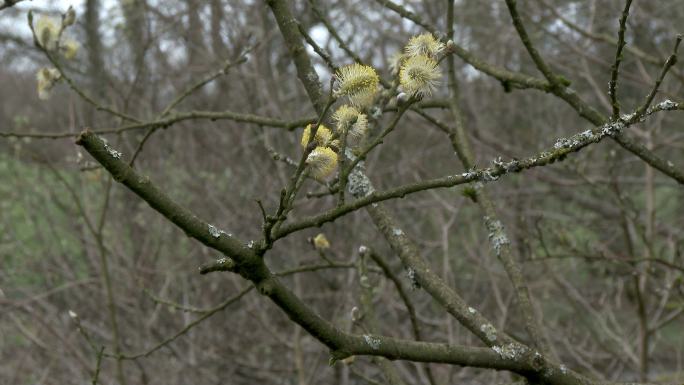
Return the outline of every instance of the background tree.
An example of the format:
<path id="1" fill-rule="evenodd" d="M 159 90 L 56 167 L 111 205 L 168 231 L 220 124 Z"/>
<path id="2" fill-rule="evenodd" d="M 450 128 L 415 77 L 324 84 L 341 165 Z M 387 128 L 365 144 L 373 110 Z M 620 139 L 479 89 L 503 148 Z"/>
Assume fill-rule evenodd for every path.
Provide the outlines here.
<path id="1" fill-rule="evenodd" d="M 682 72 L 676 61 L 684 10 L 678 1 L 444 1 L 434 2 L 352 1 L 182 1 L 155 3 L 139 1 L 66 3 L 4 1 L 0 6 L 0 138 L 0 308 L 0 383 L 298 383 L 392 383 L 417 384 L 529 382 L 533 383 L 682 382 L 683 245 L 681 97 Z M 341 91 L 346 66 L 356 62 L 375 68 L 381 84 L 371 104 L 360 106 L 370 125 L 360 145 L 353 145 L 353 132 L 337 129 L 333 114 L 350 100 Z M 299 145 L 306 126 L 320 133 L 324 124 L 336 135 L 327 144 L 337 155 L 336 171 L 324 179 L 311 170 L 314 139 Z M 398 80 L 410 71 L 409 59 L 396 61 L 407 45 L 440 63 L 437 68 L 418 66 L 414 69 L 441 76 L 431 93 Z M 56 29 L 45 39 L 46 17 L 52 17 Z M 68 5 L 75 6 L 75 25 L 68 24 Z M 25 24 L 31 10 L 35 35 Z"/>

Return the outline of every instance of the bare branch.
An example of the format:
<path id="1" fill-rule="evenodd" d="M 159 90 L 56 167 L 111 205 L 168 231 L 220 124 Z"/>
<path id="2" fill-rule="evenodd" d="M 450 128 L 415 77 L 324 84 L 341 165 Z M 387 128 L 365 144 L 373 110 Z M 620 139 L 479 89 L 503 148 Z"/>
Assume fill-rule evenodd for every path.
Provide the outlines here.
<path id="1" fill-rule="evenodd" d="M 619 67 L 623 57 L 622 51 L 625 45 L 625 36 L 626 24 L 632 0 L 625 0 L 625 6 L 620 19 L 619 24 L 617 47 L 615 59 L 611 69 L 611 79 L 609 83 L 609 96 L 610 96 L 613 113 L 612 119 L 615 120 L 619 118 L 620 112 L 620 106 L 617 97 L 617 87 Z"/>

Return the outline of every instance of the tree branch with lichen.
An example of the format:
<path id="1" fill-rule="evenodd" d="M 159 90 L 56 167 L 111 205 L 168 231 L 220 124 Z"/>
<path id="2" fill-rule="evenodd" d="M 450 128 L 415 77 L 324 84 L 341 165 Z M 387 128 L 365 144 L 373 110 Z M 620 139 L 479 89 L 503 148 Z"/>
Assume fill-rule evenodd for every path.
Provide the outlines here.
<path id="1" fill-rule="evenodd" d="M 595 125 L 600 126 L 606 122 L 606 118 L 580 98 L 575 91 L 569 89 L 568 83 L 552 71 L 535 48 L 528 35 L 518 12 L 515 0 L 506 0 L 511 18 L 520 38 L 529 54 L 539 69 L 551 84 L 549 91 L 562 99 L 572 106 L 581 116 Z M 651 166 L 684 185 L 684 173 L 680 172 L 671 162 L 665 161 L 643 146 L 628 138 L 623 132 L 612 137 L 618 144 L 640 158 Z M 652 91 L 647 97 L 645 105 L 647 109 L 667 71 L 675 64 L 678 45 L 681 40 L 681 34 L 677 39 L 673 53 L 663 66 L 660 76 L 656 82 Z"/>
<path id="2" fill-rule="evenodd" d="M 260 293 L 268 298 L 310 334 L 331 349 L 331 357 L 333 361 L 356 355 L 368 355 L 422 362 L 448 363 L 458 365 L 508 370 L 523 374 L 543 370 L 546 364 L 534 352 L 527 350 L 516 350 L 514 355 L 504 355 L 492 349 L 433 343 L 411 341 L 376 335 L 356 335 L 343 332 L 316 314 L 279 281 L 276 275 L 267 268 L 260 256 L 238 239 L 201 220 L 190 211 L 175 202 L 145 177 L 139 174 L 123 161 L 120 153 L 112 148 L 91 132 L 83 131 L 77 142 L 117 180 L 145 201 L 155 210 L 184 231 L 189 236 L 231 258 L 235 263 L 235 272 L 253 283 Z M 558 372 L 554 377 L 573 379 L 572 384 L 580 384 L 578 375 L 571 372 L 563 373 Z"/>

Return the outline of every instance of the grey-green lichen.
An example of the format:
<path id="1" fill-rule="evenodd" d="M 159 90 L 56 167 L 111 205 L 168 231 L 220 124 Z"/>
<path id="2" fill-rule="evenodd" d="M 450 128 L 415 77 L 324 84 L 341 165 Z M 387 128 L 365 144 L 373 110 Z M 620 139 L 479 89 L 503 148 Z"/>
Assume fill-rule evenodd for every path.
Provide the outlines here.
<path id="1" fill-rule="evenodd" d="M 515 343 L 510 343 L 505 345 L 497 346 L 493 346 L 492 349 L 497 353 L 504 359 L 509 359 L 513 360 L 518 358 L 528 350 L 522 345 Z"/>
<path id="2" fill-rule="evenodd" d="M 663 110 L 673 110 L 678 108 L 678 103 L 676 103 L 668 99 L 666 99 L 656 105 L 657 108 Z"/>
<path id="3" fill-rule="evenodd" d="M 418 289 L 421 287 L 417 279 L 417 275 L 415 269 L 409 267 L 406 272 L 408 278 L 410 283 L 411 283 L 411 288 L 414 290 Z"/>
<path id="4" fill-rule="evenodd" d="M 371 194 L 375 191 L 369 179 L 362 171 L 363 168 L 362 165 L 363 162 L 359 162 L 356 166 L 350 173 L 348 177 L 347 188 L 350 194 L 356 198 L 361 198 L 367 196 Z"/>
<path id="5" fill-rule="evenodd" d="M 485 215 L 485 224 L 489 232 L 488 236 L 493 249 L 498 256 L 501 252 L 501 248 L 505 245 L 510 244 L 510 242 L 504 230 L 502 223 L 498 220 L 493 219 Z"/>
<path id="6" fill-rule="evenodd" d="M 117 159 L 120 159 L 122 155 L 122 153 L 110 147 L 107 141 L 103 139 L 103 144 L 105 149 L 109 154 L 111 156 Z"/>
<path id="7" fill-rule="evenodd" d="M 371 336 L 372 335 L 365 334 L 363 337 L 365 341 L 373 350 L 377 350 L 379 349 L 381 344 L 381 340 L 379 338 Z"/>
<path id="8" fill-rule="evenodd" d="M 485 333 L 485 338 L 491 342 L 495 341 L 497 338 L 496 331 L 495 327 L 491 324 L 490 323 L 486 323 L 482 325 L 481 324 L 480 331 L 484 333 Z"/>
<path id="9" fill-rule="evenodd" d="M 210 224 L 208 226 L 209 234 L 215 238 L 219 238 L 220 236 L 223 232 L 216 227 Z"/>

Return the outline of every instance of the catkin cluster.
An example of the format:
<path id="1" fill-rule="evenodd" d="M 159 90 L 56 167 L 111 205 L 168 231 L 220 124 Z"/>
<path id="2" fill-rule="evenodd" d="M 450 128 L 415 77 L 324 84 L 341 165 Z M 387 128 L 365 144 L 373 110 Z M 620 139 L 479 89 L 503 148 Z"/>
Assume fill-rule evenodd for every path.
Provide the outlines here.
<path id="1" fill-rule="evenodd" d="M 379 90 L 379 76 L 372 67 L 355 63 L 341 68 L 336 72 L 337 87 L 334 91 L 334 95 L 339 98 L 345 98 L 347 103 L 337 108 L 332 117 L 335 124 L 333 131 L 324 125 L 319 125 L 313 139 L 311 139 L 312 126 L 308 125 L 303 132 L 301 143 L 304 148 L 311 142 L 315 143 L 315 148 L 311 151 L 306 160 L 311 175 L 318 179 L 323 179 L 331 175 L 337 167 L 339 154 L 342 147 L 349 148 L 357 148 L 362 144 L 368 130 L 368 122 L 367 115 L 363 112 L 373 104 Z"/>
<path id="2" fill-rule="evenodd" d="M 38 45 L 50 55 L 56 53 L 60 54 L 67 60 L 74 59 L 80 47 L 79 43 L 72 39 L 64 36 L 64 32 L 71 26 L 75 24 L 76 16 L 74 9 L 70 6 L 66 13 L 63 14 L 60 21 L 50 17 L 42 16 L 38 19 L 34 27 L 32 23 L 32 15 L 29 20 L 37 46 Z M 40 99 L 45 100 L 50 97 L 52 89 L 62 78 L 61 73 L 55 68 L 49 68 L 45 67 L 38 70 L 36 77 L 37 81 L 37 91 Z"/>
<path id="3" fill-rule="evenodd" d="M 396 58 L 398 62 L 394 67 L 399 68 L 398 75 L 402 91 L 411 96 L 419 96 L 417 97 L 429 96 L 439 83 L 441 75 L 438 65 L 437 56 L 444 51 L 445 45 L 439 41 L 431 33 L 425 33 L 411 38 L 404 49 L 404 53 Z"/>
<path id="4" fill-rule="evenodd" d="M 330 176 L 337 167 L 339 154 L 345 148 L 355 149 L 363 144 L 368 131 L 368 117 L 365 112 L 369 110 L 375 101 L 379 91 L 379 76 L 373 67 L 357 63 L 339 68 L 335 75 L 337 85 L 333 93 L 335 97 L 347 101 L 332 114 L 335 125 L 332 130 L 324 125 L 319 125 L 313 138 L 311 138 L 312 126 L 308 124 L 302 135 L 301 144 L 304 149 L 312 142 L 315 146 L 307 157 L 306 161 L 311 175 L 320 180 Z M 419 98 L 430 95 L 437 86 L 441 75 L 438 63 L 438 56 L 445 50 L 445 46 L 431 34 L 427 33 L 412 37 L 404 48 L 403 52 L 395 56 L 391 65 L 392 73 L 398 78 L 399 90 L 408 97 Z"/>

